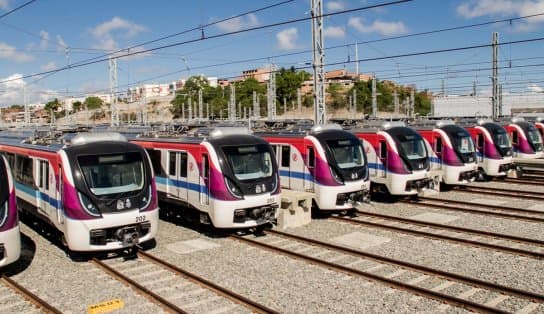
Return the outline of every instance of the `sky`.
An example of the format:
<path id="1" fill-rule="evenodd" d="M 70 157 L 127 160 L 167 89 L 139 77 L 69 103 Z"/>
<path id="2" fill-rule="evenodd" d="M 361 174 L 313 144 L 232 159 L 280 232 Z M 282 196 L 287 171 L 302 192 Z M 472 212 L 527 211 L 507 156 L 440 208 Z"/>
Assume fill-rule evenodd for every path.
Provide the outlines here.
<path id="1" fill-rule="evenodd" d="M 80 62 L 105 60 L 104 55 L 123 49 L 122 53 L 144 51 L 142 53 L 118 59 L 118 91 L 144 83 L 166 83 L 196 75 L 233 79 L 244 70 L 263 67 L 272 62 L 278 67 L 293 67 L 311 72 L 312 44 L 310 14 L 311 0 L 273 0 L 253 1 L 245 0 L 155 1 L 127 0 L 105 1 L 36 0 L 30 4 L 0 19 L 0 107 L 23 103 L 25 94 L 27 103 L 44 102 L 69 95 L 79 97 L 92 93 L 102 93 L 109 90 L 109 73 L 107 60 L 74 68 Z M 344 69 L 355 72 L 358 59 L 360 73 L 374 73 L 378 79 L 392 80 L 400 84 L 414 84 L 418 90 L 426 89 L 434 93 L 469 94 L 475 83 L 478 93 L 488 93 L 491 89 L 492 47 L 435 53 L 427 52 L 491 44 L 493 31 L 499 33 L 499 49 L 499 79 L 505 93 L 542 92 L 544 85 L 544 39 L 544 0 L 416 0 L 368 9 L 356 9 L 394 2 L 385 0 L 323 0 L 324 14 L 348 10 L 353 11 L 324 17 L 325 71 Z M 24 4 L 29 0 L 0 0 L 0 16 Z M 510 21 L 441 32 L 432 31 L 510 19 Z M 145 43 L 177 33 L 183 33 L 154 43 Z M 68 65 L 73 66 L 67 70 L 42 74 Z"/>

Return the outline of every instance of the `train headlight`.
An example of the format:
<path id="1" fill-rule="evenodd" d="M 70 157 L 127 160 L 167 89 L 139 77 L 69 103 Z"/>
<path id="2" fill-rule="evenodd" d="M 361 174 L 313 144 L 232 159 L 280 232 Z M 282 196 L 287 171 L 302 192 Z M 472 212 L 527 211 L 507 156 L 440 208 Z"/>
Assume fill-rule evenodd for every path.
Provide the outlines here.
<path id="1" fill-rule="evenodd" d="M 7 220 L 9 209 L 9 203 L 7 199 L 1 207 L 0 205 L 0 226 L 3 226 Z"/>
<path id="2" fill-rule="evenodd" d="M 342 179 L 336 170 L 334 170 L 330 165 L 329 168 L 333 178 L 334 178 L 337 183 L 342 184 L 344 183 Z"/>
<path id="3" fill-rule="evenodd" d="M 237 187 L 235 183 L 230 180 L 229 178 L 225 177 L 225 181 L 227 188 L 229 191 L 235 198 L 242 199 L 243 197 L 241 190 Z"/>
<path id="4" fill-rule="evenodd" d="M 101 216 L 101 214 L 97 207 L 92 202 L 88 197 L 83 194 L 79 192 L 78 191 L 78 196 L 81 204 L 85 211 L 92 216 Z"/>

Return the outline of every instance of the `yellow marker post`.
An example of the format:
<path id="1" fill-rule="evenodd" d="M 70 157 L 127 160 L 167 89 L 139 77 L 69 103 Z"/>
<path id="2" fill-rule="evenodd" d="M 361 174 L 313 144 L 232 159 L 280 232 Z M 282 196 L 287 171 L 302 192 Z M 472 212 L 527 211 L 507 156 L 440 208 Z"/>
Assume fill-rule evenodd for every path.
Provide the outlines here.
<path id="1" fill-rule="evenodd" d="M 87 313 L 90 314 L 97 314 L 110 312 L 124 307 L 124 302 L 120 299 L 113 299 L 111 300 L 95 304 L 89 305 L 87 309 Z"/>

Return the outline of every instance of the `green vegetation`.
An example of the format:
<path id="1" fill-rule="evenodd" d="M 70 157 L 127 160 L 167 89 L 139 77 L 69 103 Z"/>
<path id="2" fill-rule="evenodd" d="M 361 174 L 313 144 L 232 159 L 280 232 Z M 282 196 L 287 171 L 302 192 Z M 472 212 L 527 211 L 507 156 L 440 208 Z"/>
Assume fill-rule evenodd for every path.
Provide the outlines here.
<path id="1" fill-rule="evenodd" d="M 102 107 L 104 103 L 102 99 L 98 97 L 94 96 L 90 96 L 85 99 L 83 104 L 84 104 L 87 109 L 87 110 L 91 110 L 98 109 Z"/>

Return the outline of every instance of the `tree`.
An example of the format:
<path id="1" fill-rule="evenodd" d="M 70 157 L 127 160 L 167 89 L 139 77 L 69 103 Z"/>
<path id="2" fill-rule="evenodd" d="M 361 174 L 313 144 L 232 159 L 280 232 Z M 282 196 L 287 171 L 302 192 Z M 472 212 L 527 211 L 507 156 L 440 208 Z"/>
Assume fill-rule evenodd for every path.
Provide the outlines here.
<path id="1" fill-rule="evenodd" d="M 11 105 L 10 108 L 10 109 L 23 110 L 24 108 L 24 106 L 23 105 L 19 105 L 13 104 L 15 105 Z"/>
<path id="2" fill-rule="evenodd" d="M 61 106 L 61 104 L 57 98 L 56 97 L 53 101 L 47 102 L 44 108 L 47 112 L 54 111 L 52 112 L 57 112 L 58 110 Z"/>
<path id="3" fill-rule="evenodd" d="M 76 101 L 72 103 L 72 107 L 74 112 L 80 111 L 83 107 L 83 105 L 80 101 Z"/>
<path id="4" fill-rule="evenodd" d="M 184 116 L 182 112 L 183 104 L 185 104 L 185 117 L 187 117 L 187 106 L 190 98 L 193 105 L 198 102 L 198 91 L 202 89 L 203 101 L 204 104 L 209 104 L 210 108 L 210 115 L 219 115 L 219 112 L 225 108 L 228 101 L 228 97 L 222 87 L 211 87 L 208 82 L 207 79 L 201 76 L 191 76 L 186 82 L 183 88 L 176 92 L 176 97 L 171 101 L 172 107 L 169 109 L 176 119 Z M 205 113 L 205 106 L 204 109 L 204 115 Z M 193 114 L 197 114 L 195 111 Z"/>
<path id="5" fill-rule="evenodd" d="M 248 78 L 243 81 L 236 82 L 235 86 L 236 94 L 236 104 L 240 103 L 242 108 L 253 108 L 253 92 L 256 91 L 258 95 L 262 95 L 266 93 L 266 87 L 258 82 L 255 78 Z"/>
<path id="6" fill-rule="evenodd" d="M 90 96 L 85 99 L 84 104 L 88 110 L 98 109 L 102 107 L 104 103 L 102 99 L 98 97 L 94 96 Z"/>
<path id="7" fill-rule="evenodd" d="M 288 104 L 297 101 L 297 89 L 301 87 L 302 83 L 310 78 L 310 73 L 303 71 L 296 71 L 294 67 L 292 67 L 289 69 L 281 68 L 276 74 L 276 93 L 277 99 L 282 105 L 284 98 Z M 281 108 L 284 106 L 278 106 Z"/>

